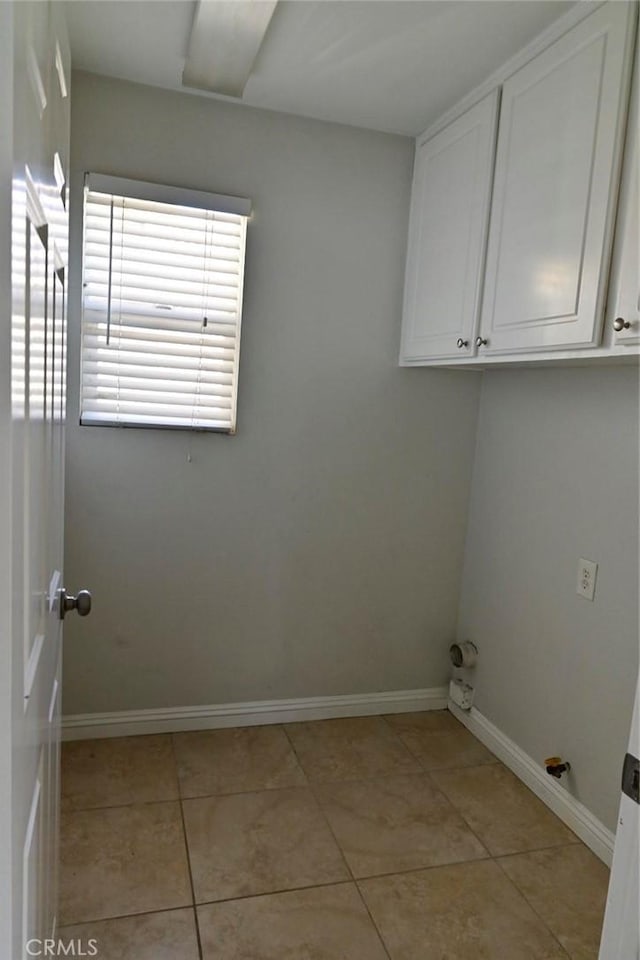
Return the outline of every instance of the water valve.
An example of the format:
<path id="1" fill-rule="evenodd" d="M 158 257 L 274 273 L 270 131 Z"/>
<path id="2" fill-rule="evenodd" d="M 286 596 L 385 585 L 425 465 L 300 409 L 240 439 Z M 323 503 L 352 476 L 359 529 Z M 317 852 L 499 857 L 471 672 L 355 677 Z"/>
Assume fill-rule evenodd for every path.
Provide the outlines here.
<path id="1" fill-rule="evenodd" d="M 567 761 L 563 761 L 562 758 L 556 756 L 547 758 L 544 762 L 547 773 L 555 778 L 560 779 L 563 773 L 570 771 L 571 767 L 570 763 Z"/>

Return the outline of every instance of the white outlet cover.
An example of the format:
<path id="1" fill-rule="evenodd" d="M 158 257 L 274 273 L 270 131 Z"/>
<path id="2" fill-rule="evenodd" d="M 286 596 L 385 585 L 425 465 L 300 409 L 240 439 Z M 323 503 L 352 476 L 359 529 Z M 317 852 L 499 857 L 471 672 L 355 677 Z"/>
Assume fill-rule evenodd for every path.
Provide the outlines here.
<path id="1" fill-rule="evenodd" d="M 598 566 L 596 562 L 581 558 L 579 560 L 576 593 L 580 596 L 588 600 L 594 601 L 595 590 Z"/>

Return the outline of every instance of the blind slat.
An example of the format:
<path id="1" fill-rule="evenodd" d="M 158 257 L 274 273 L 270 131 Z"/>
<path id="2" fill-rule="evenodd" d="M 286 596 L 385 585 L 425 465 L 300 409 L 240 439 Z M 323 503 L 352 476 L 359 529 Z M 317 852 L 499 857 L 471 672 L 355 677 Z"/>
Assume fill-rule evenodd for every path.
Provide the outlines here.
<path id="1" fill-rule="evenodd" d="M 97 361 L 90 361 L 85 364 L 84 375 L 85 385 L 91 385 L 106 374 L 110 377 L 119 376 L 124 382 L 130 378 L 142 383 L 149 379 L 155 380 L 183 382 L 192 379 L 194 370 L 198 370 L 200 365 L 197 361 L 191 361 L 192 365 L 174 366 L 147 366 L 125 362 L 125 363 Z M 233 376 L 231 371 L 213 369 L 210 361 L 205 361 L 209 366 L 200 368 L 207 371 L 207 383 L 212 384 L 231 385 L 233 381 Z"/>
<path id="2" fill-rule="evenodd" d="M 182 417 L 187 421 L 196 415 L 200 420 L 214 419 L 221 420 L 229 415 L 230 407 L 222 404 L 189 404 L 189 409 L 185 410 L 180 404 L 173 402 L 158 404 L 137 400 L 119 399 L 115 402 L 111 399 L 88 398 L 86 402 L 86 412 L 105 412 L 116 416 L 128 413 L 134 414 L 150 414 L 158 417 L 164 412 L 167 416 Z"/>
<path id="3" fill-rule="evenodd" d="M 121 340 L 157 340 L 169 343 L 196 344 L 206 349 L 210 345 L 215 346 L 222 335 L 234 336 L 237 323 L 217 322 L 221 329 L 220 335 L 209 331 L 209 327 L 203 327 L 200 318 L 196 324 L 183 323 L 175 325 L 177 329 L 172 329 L 172 314 L 166 315 L 161 313 L 157 315 L 151 311 L 158 323 L 150 324 L 141 323 L 146 318 L 141 314 L 128 319 L 123 315 L 121 320 L 119 316 L 114 333 Z M 86 319 L 85 332 L 89 335 L 94 335 L 99 338 L 104 337 L 106 347 L 106 321 L 93 319 L 100 313 L 95 310 L 90 310 L 91 316 Z"/>
<path id="4" fill-rule="evenodd" d="M 133 197 L 126 197 L 127 209 L 131 211 L 144 211 L 149 216 L 166 214 L 186 219 L 193 219 L 200 222 L 203 218 L 203 209 L 199 207 L 187 206 L 169 202 L 163 203 L 137 199 Z M 86 205 L 91 211 L 109 208 L 112 198 L 116 198 L 119 202 L 126 198 L 121 195 L 106 193 L 100 193 L 92 190 L 87 193 Z M 237 223 L 238 214 L 219 211 L 209 210 L 208 215 L 217 222 L 224 223 Z"/>
<path id="5" fill-rule="evenodd" d="M 86 204 L 93 217 L 109 216 L 112 198 L 115 206 L 127 217 L 142 222 L 161 220 L 165 222 L 172 221 L 196 230 L 203 219 L 202 210 L 177 205 L 145 202 L 108 194 L 98 195 L 90 194 Z M 238 220 L 237 215 L 219 213 L 212 211 L 207 211 L 204 218 L 216 229 L 231 231 L 239 233 Z"/>
<path id="6" fill-rule="evenodd" d="M 130 414 L 125 418 L 118 419 L 116 415 L 99 411 L 82 411 L 80 423 L 90 425 L 170 428 L 202 430 L 229 433 L 234 431 L 229 429 L 228 418 L 218 418 L 212 417 L 208 419 L 193 417 L 188 420 L 182 417 L 165 415 L 159 416 L 138 414 L 134 416 Z"/>
<path id="7" fill-rule="evenodd" d="M 124 355 L 134 357 L 136 362 L 142 365 L 146 363 L 153 366 L 163 363 L 168 363 L 168 359 L 174 356 L 178 358 L 201 359 L 226 361 L 231 369 L 234 362 L 234 350 L 222 348 L 212 349 L 203 357 L 201 351 L 184 345 L 178 345 L 157 344 L 153 345 L 153 353 L 149 350 L 142 349 L 129 351 L 119 350 L 119 360 L 121 364 L 127 361 L 122 359 Z M 112 359 L 118 356 L 118 348 L 108 347 L 104 349 L 100 348 L 94 359 Z M 85 347 L 85 351 L 90 351 L 93 343 L 89 342 Z M 157 357 L 157 362 L 153 357 Z"/>
<path id="8" fill-rule="evenodd" d="M 126 264 L 122 266 L 118 273 L 118 277 L 128 283 L 128 278 L 144 278 L 150 282 L 154 281 L 169 282 L 165 264 L 154 263 L 146 264 L 142 261 L 133 262 L 129 259 Z M 98 258 L 96 263 L 92 257 L 85 257 L 84 280 L 89 282 L 93 280 L 104 283 L 108 280 L 108 270 L 103 269 L 103 258 Z M 180 283 L 202 284 L 202 270 L 187 268 L 171 262 L 171 277 Z M 228 270 L 224 271 L 216 271 L 209 269 L 207 275 L 207 281 L 212 285 L 237 289 L 237 271 Z"/>
<path id="9" fill-rule="evenodd" d="M 158 303 L 168 306 L 185 306 L 192 309 L 200 309 L 205 310 L 208 305 L 215 309 L 230 311 L 236 307 L 238 297 L 218 296 L 212 293 L 208 295 L 201 292 L 179 290 L 174 282 L 173 290 L 163 290 L 152 285 L 137 287 L 128 287 L 118 282 L 118 276 L 115 275 L 112 283 L 111 294 L 113 303 L 122 301 L 123 305 L 145 303 L 154 305 Z M 106 300 L 109 295 L 109 286 L 93 282 L 88 284 L 85 289 L 87 298 L 93 298 L 97 301 Z"/>
<path id="10" fill-rule="evenodd" d="M 183 226 L 178 222 L 171 224 L 158 221 L 153 218 L 143 221 L 120 217 L 118 209 L 114 207 L 113 234 L 114 248 L 132 238 L 141 237 L 184 242 L 201 247 L 227 247 L 239 250 L 241 245 L 241 233 L 207 230 L 208 224 L 204 222 L 199 230 Z M 111 223 L 109 219 L 95 218 L 90 220 L 89 235 L 95 238 L 97 242 L 107 242 L 111 232 Z"/>
<path id="11" fill-rule="evenodd" d="M 212 338 L 225 337 L 236 338 L 237 319 L 224 319 L 209 310 L 207 325 L 203 326 L 201 311 L 194 313 L 193 317 L 178 316 L 175 311 L 166 312 L 153 310 L 148 313 L 130 313 L 122 314 L 116 309 L 112 314 L 112 324 L 118 324 L 123 340 L 127 335 L 145 337 L 144 330 L 173 332 L 181 339 L 197 338 L 199 343 L 203 336 L 210 342 L 220 342 Z M 99 312 L 92 309 L 87 321 L 87 330 L 91 326 L 98 335 L 107 333 L 101 321 L 95 320 Z"/>
<path id="12" fill-rule="evenodd" d="M 187 335 L 197 332 L 199 336 L 208 326 L 203 325 L 203 313 L 212 327 L 237 327 L 239 320 L 239 311 L 202 310 L 185 307 L 179 308 L 174 307 L 170 310 L 158 308 L 153 304 L 131 303 L 127 310 L 121 309 L 122 304 L 118 303 L 115 310 L 115 316 L 124 337 L 129 327 L 133 330 L 142 327 L 182 331 Z M 99 325 L 105 321 L 106 300 L 85 296 L 85 309 L 88 324 Z"/>
<path id="13" fill-rule="evenodd" d="M 148 283 L 150 290 L 154 285 L 168 290 L 179 291 L 185 283 L 198 288 L 201 293 L 203 288 L 202 275 L 196 276 L 194 272 L 190 275 L 183 271 L 183 267 L 174 260 L 163 261 L 158 257 L 150 269 L 146 269 L 149 265 L 140 263 L 129 266 L 126 272 L 113 270 L 114 281 L 125 286 L 131 284 L 143 289 Z M 211 270 L 206 282 L 211 288 L 218 287 L 223 288 L 225 297 L 232 290 L 236 291 L 241 281 L 240 270 L 234 269 Z M 108 267 L 95 268 L 93 258 L 87 258 L 85 262 L 84 288 L 85 292 L 95 284 L 105 285 L 108 278 Z M 194 258 L 190 258 L 190 262 L 194 263 Z"/>
<path id="14" fill-rule="evenodd" d="M 132 388 L 121 382 L 116 385 L 85 385 L 85 399 L 89 405 L 98 401 L 116 402 L 119 406 L 125 401 L 129 401 L 148 405 L 155 404 L 163 407 L 194 406 L 194 390 L 184 391 L 173 391 L 161 386 L 156 390 L 144 390 L 136 386 Z M 197 394 L 197 402 L 205 406 L 213 404 L 221 408 L 230 408 L 232 391 L 218 387 L 214 389 L 205 384 L 200 384 Z"/>
<path id="15" fill-rule="evenodd" d="M 129 241 L 127 251 L 126 265 L 139 261 L 156 264 L 165 267 L 181 266 L 193 267 L 201 255 L 201 248 L 194 245 L 191 250 L 187 244 L 175 245 L 168 241 L 163 244 L 154 243 L 153 249 L 149 249 L 149 244 L 141 241 L 134 243 Z M 239 273 L 241 258 L 236 255 L 232 255 L 226 250 L 222 256 L 216 256 L 210 252 L 208 262 L 212 270 L 223 272 Z M 85 238 L 84 252 L 86 257 L 96 256 L 103 264 L 105 257 L 108 253 L 109 245 L 92 241 Z"/>
<path id="16" fill-rule="evenodd" d="M 81 423 L 173 427 L 234 431 L 246 228 L 246 216 L 172 204 L 85 191 Z M 113 231 L 110 221 L 113 202 Z"/>

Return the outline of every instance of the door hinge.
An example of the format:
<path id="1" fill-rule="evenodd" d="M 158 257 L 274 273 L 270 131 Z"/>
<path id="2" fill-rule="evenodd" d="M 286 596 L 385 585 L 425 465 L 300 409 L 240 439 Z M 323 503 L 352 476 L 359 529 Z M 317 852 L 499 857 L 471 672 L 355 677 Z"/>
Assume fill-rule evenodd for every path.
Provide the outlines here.
<path id="1" fill-rule="evenodd" d="M 640 760 L 627 752 L 624 763 L 622 778 L 622 792 L 636 803 L 640 804 Z"/>

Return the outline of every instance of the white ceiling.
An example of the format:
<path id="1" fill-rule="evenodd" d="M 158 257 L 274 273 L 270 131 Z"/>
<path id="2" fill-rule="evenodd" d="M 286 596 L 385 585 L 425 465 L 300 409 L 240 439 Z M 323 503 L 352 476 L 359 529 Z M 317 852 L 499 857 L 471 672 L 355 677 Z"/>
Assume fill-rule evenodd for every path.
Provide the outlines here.
<path id="1" fill-rule="evenodd" d="M 411 135 L 416 135 L 574 4 L 557 0 L 280 0 L 244 92 L 244 104 L 364 127 Z M 74 67 L 175 90 L 185 90 L 181 80 L 195 6 L 191 0 L 69 0 L 66 5 Z M 213 96 L 199 91 L 189 91 L 198 96 Z"/>

